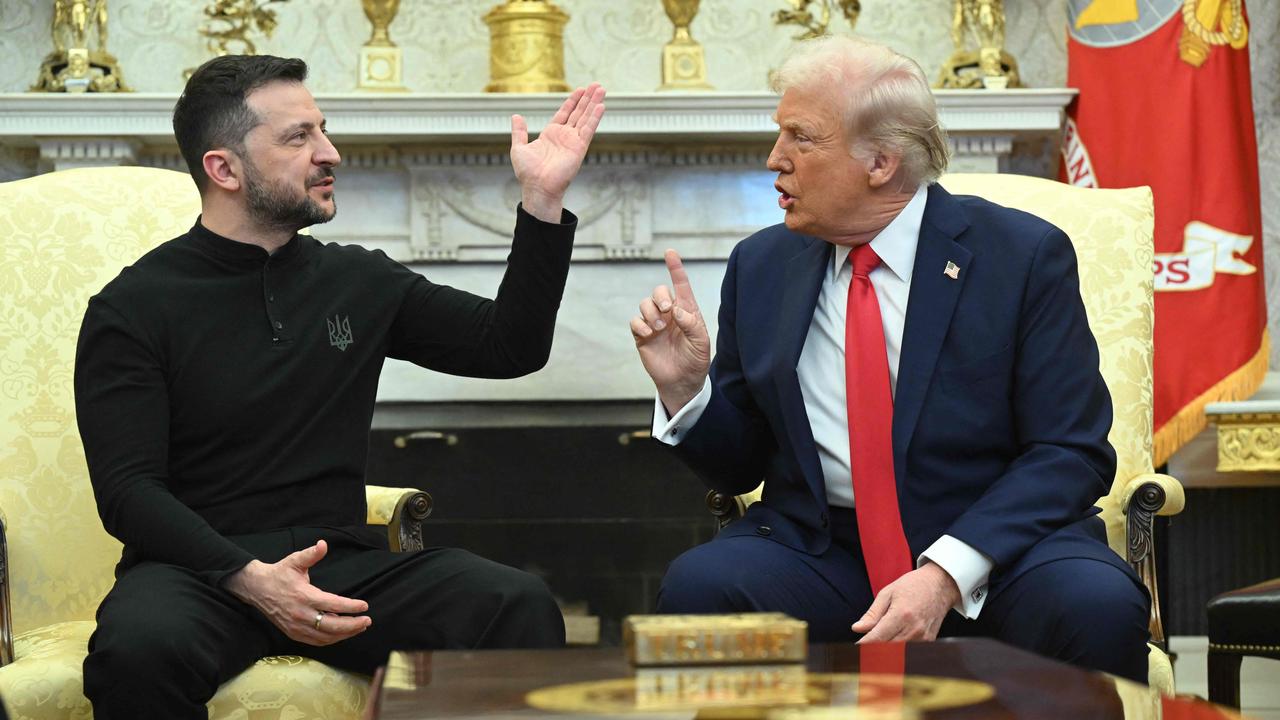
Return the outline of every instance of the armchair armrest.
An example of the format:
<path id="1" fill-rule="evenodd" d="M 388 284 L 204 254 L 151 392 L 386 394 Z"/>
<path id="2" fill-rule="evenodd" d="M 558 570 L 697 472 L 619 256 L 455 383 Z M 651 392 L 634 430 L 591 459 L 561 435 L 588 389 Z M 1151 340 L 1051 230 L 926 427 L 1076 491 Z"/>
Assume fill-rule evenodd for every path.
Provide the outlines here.
<path id="1" fill-rule="evenodd" d="M 388 526 L 389 544 L 393 551 L 423 549 L 422 523 L 431 513 L 433 506 L 432 498 L 428 493 L 412 488 L 390 488 L 375 486 L 366 486 L 367 515 L 366 522 L 370 524 Z M 7 520 L 0 508 L 0 667 L 10 664 L 14 658 L 7 542 Z"/>
<path id="2" fill-rule="evenodd" d="M 369 485 L 366 489 L 367 517 L 366 522 L 371 525 L 383 525 L 388 527 L 390 549 L 397 552 L 423 549 L 422 522 L 433 510 L 433 501 L 430 494 L 414 488 L 392 488 Z"/>
<path id="3" fill-rule="evenodd" d="M 761 499 L 763 491 L 763 481 L 753 490 L 742 495 L 732 496 L 712 489 L 706 494 L 705 499 L 708 509 L 717 520 L 718 530 L 744 515 L 747 507 Z"/>
<path id="4" fill-rule="evenodd" d="M 7 520 L 1 507 L 0 510 L 0 668 L 14 661 L 13 637 L 9 583 L 7 540 Z"/>
<path id="5" fill-rule="evenodd" d="M 1136 501 L 1141 505 L 1151 507 L 1154 514 L 1164 516 L 1176 515 L 1185 508 L 1185 495 L 1182 485 L 1177 479 L 1165 474 L 1147 473 L 1135 476 L 1128 481 L 1121 496 L 1121 507 L 1124 512 L 1129 513 L 1131 503 Z"/>
<path id="6" fill-rule="evenodd" d="M 1152 642 L 1163 648 L 1165 639 L 1160 611 L 1153 531 L 1153 520 L 1156 515 L 1170 516 L 1181 512 L 1186 502 L 1182 486 L 1175 478 L 1163 474 L 1149 473 L 1136 476 L 1127 483 L 1121 495 L 1121 508 L 1126 518 L 1127 550 L 1127 560 L 1149 591 L 1152 599 L 1149 626 Z"/>

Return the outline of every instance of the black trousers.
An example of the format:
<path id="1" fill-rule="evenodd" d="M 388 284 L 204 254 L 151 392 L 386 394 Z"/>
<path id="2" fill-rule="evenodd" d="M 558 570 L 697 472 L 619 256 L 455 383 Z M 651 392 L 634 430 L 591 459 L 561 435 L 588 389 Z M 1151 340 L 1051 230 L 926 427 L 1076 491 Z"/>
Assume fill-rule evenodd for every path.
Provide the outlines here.
<path id="1" fill-rule="evenodd" d="M 118 573 L 116 584 L 101 604 L 84 667 L 84 687 L 98 720 L 132 718 L 207 719 L 206 703 L 221 685 L 262 657 L 276 655 L 301 655 L 347 670 L 369 674 L 396 649 L 556 648 L 565 642 L 562 616 L 544 583 L 537 577 L 457 549 L 439 548 L 394 554 L 365 529 L 297 528 L 232 539 L 268 563 L 324 538 L 330 546 L 326 557 L 310 571 L 310 582 L 322 590 L 368 601 L 371 627 L 359 635 L 323 648 L 290 641 L 255 609 L 190 570 L 166 564 L 145 561 Z"/>
<path id="2" fill-rule="evenodd" d="M 850 628 L 874 600 L 864 565 L 853 509 L 831 507 L 830 511 L 833 541 L 827 552 L 816 558 L 760 536 L 720 536 L 683 554 L 671 564 L 659 590 L 658 612 L 665 613 L 783 612 L 808 622 L 811 641 L 839 642 L 859 639 Z M 1110 564 L 1089 558 L 1070 558 L 1049 562 L 1029 570 L 988 597 L 975 621 L 949 611 L 939 631 L 940 637 L 987 636 L 1042 655 L 1092 669 L 1101 670 L 1146 684 L 1148 675 L 1147 655 L 1149 600 L 1144 590 L 1127 574 Z"/>

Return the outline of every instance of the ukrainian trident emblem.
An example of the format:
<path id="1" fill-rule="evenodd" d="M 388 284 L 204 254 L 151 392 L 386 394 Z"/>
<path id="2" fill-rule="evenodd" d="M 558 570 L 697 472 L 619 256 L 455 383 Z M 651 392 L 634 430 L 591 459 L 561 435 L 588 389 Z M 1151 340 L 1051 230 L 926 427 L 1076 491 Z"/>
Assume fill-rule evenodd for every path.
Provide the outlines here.
<path id="1" fill-rule="evenodd" d="M 349 317 L 343 317 L 337 315 L 332 319 L 326 318 L 330 345 L 344 351 L 349 345 L 353 344 L 353 337 L 349 321 Z"/>

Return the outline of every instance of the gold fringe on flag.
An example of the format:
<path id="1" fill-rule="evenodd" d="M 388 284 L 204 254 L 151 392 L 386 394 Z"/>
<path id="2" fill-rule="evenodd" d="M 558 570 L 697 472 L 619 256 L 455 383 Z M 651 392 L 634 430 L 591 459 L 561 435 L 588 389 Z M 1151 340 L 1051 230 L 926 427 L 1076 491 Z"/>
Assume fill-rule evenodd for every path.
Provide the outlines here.
<path id="1" fill-rule="evenodd" d="M 1155 432 L 1153 445 L 1154 465 L 1158 467 L 1164 464 L 1174 452 L 1187 443 L 1208 425 L 1203 408 L 1210 403 L 1243 400 L 1256 392 L 1261 385 L 1268 369 L 1270 350 L 1269 332 L 1264 329 L 1259 349 L 1251 359 L 1182 408 Z"/>

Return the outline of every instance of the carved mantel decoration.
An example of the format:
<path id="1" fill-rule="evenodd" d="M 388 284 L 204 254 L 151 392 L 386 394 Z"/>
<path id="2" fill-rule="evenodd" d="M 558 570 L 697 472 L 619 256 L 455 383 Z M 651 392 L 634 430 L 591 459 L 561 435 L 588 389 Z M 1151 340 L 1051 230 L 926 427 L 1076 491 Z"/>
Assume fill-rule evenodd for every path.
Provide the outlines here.
<path id="1" fill-rule="evenodd" d="M 1280 373 L 1268 373 L 1260 389 L 1249 399 L 1211 403 L 1204 408 L 1209 423 L 1217 426 L 1217 472 L 1250 472 L 1273 473 L 1280 471 Z"/>
<path id="2" fill-rule="evenodd" d="M 1247 471 L 1280 471 L 1280 409 L 1269 412 L 1234 412 L 1211 415 L 1211 419 L 1217 423 L 1218 441 L 1218 460 L 1217 471 L 1222 472 Z"/>

